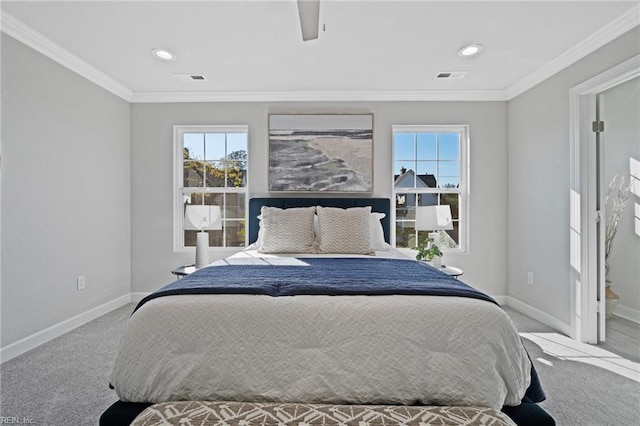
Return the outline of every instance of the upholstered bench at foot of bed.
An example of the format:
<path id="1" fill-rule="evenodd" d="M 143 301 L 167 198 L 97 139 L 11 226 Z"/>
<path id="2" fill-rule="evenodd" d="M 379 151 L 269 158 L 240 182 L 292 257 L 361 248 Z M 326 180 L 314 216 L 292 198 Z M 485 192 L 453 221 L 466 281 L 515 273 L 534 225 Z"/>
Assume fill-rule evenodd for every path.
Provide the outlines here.
<path id="1" fill-rule="evenodd" d="M 192 401 L 170 402 L 155 405 L 148 403 L 132 403 L 117 401 L 103 413 L 100 419 L 100 426 L 122 426 L 132 424 L 136 426 L 148 426 L 156 424 L 168 425 L 197 424 L 217 424 L 221 418 L 228 418 L 227 424 L 267 424 L 271 423 L 297 425 L 304 423 L 315 425 L 335 424 L 337 417 L 342 424 L 364 425 L 385 424 L 414 424 L 406 420 L 413 412 L 415 419 L 420 419 L 415 424 L 486 425 L 555 426 L 553 418 L 535 403 L 524 402 L 516 407 L 503 407 L 502 413 L 488 408 L 458 407 L 386 406 L 315 405 L 299 404 L 264 404 L 229 402 L 196 402 Z M 189 419 L 189 416 L 197 416 L 198 421 L 194 423 L 180 423 L 180 420 Z M 294 405 L 298 407 L 298 419 L 294 421 L 286 419 L 291 419 Z M 265 422 L 276 413 L 278 417 L 272 417 L 273 422 Z M 375 410 L 364 416 L 364 410 Z M 202 421 L 208 416 L 212 416 L 209 421 Z M 381 416 L 374 406 L 382 410 Z M 360 413 L 359 417 L 354 417 L 354 413 Z"/>
<path id="2" fill-rule="evenodd" d="M 170 425 L 196 424 L 201 425 L 215 424 L 252 425 L 276 424 L 281 425 L 334 425 L 338 424 L 359 426 L 368 425 L 443 425 L 513 426 L 517 424 L 504 413 L 486 407 L 418 406 L 358 405 L 337 405 L 286 403 L 209 402 L 205 401 L 182 401 L 161 403 L 156 405 L 125 403 L 119 401 L 107 410 L 100 419 L 100 426 L 123 425 L 130 423 L 134 426 Z M 538 406 L 532 403 L 524 417 L 536 422 L 536 411 L 530 409 L 534 406 L 544 413 Z M 539 425 L 548 423 L 534 423 Z"/>

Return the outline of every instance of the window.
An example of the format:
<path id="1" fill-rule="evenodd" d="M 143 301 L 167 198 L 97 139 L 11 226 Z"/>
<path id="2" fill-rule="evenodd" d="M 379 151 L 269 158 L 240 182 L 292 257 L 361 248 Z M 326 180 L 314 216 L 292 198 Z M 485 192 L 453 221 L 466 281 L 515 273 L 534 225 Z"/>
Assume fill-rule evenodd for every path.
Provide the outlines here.
<path id="1" fill-rule="evenodd" d="M 248 167 L 247 148 L 248 130 L 247 126 L 174 126 L 175 159 L 174 186 L 175 201 L 174 206 L 174 248 L 179 251 L 189 247 L 195 247 L 198 225 L 191 220 L 185 218 L 185 213 L 196 209 L 189 210 L 188 206 L 217 206 L 210 210 L 215 213 L 214 224 L 207 229 L 210 247 L 242 247 L 246 244 L 247 176 Z"/>
<path id="2" fill-rule="evenodd" d="M 396 247 L 411 248 L 426 240 L 428 231 L 415 231 L 415 212 L 417 206 L 440 205 L 450 205 L 454 229 L 440 232 L 439 248 L 447 250 L 456 249 L 462 251 L 466 250 L 466 221 L 468 152 L 468 126 L 393 126 L 394 180 L 393 189 L 395 201 L 395 239 Z"/>

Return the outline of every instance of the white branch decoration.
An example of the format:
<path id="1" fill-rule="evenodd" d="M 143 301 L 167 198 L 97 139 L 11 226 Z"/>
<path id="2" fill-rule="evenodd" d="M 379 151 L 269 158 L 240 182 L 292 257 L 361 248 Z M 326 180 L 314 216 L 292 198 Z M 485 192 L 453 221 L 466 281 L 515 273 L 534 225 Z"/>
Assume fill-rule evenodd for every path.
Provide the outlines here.
<path id="1" fill-rule="evenodd" d="M 619 222 L 622 214 L 631 195 L 631 184 L 625 182 L 625 176 L 617 175 L 611 179 L 605 200 L 605 211 L 607 215 L 606 222 L 605 249 L 605 275 L 609 274 L 609 258 L 614 242 Z"/>

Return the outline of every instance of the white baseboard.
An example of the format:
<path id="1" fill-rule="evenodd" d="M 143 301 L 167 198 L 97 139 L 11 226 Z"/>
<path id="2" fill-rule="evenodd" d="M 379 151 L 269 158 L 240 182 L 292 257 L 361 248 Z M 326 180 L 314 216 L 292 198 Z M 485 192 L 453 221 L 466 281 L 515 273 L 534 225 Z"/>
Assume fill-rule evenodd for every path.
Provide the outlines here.
<path id="1" fill-rule="evenodd" d="M 498 296 L 491 296 L 496 302 L 502 306 L 507 305 L 508 305 L 508 296 L 500 295 Z"/>
<path id="2" fill-rule="evenodd" d="M 131 302 L 136 304 L 138 303 L 144 298 L 150 294 L 149 292 L 132 292 L 131 294 L 130 292 L 131 298 Z"/>
<path id="3" fill-rule="evenodd" d="M 543 324 L 548 326 L 568 336 L 572 336 L 571 329 L 571 325 L 552 316 L 515 298 L 511 296 L 506 296 L 507 301 L 506 305 L 521 313 L 526 315 L 538 321 Z"/>
<path id="4" fill-rule="evenodd" d="M 631 321 L 640 324 L 640 310 L 635 309 L 622 305 L 618 304 L 615 309 L 614 315 Z"/>
<path id="5" fill-rule="evenodd" d="M 3 363 L 66 333 L 116 309 L 131 302 L 131 294 L 127 294 L 113 300 L 91 309 L 85 312 L 63 321 L 6 346 L 0 349 L 0 362 Z"/>

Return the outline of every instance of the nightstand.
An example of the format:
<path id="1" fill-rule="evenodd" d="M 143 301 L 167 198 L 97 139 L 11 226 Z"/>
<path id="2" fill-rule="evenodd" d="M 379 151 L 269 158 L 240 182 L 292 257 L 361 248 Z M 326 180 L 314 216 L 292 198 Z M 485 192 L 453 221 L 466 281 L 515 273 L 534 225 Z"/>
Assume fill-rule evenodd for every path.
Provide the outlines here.
<path id="1" fill-rule="evenodd" d="M 451 266 L 446 266 L 442 266 L 436 269 L 438 269 L 446 274 L 454 277 L 457 278 L 463 274 L 463 270 L 459 268 Z M 424 261 L 423 262 L 433 267 L 436 267 L 430 263 L 432 262 Z"/>
<path id="2" fill-rule="evenodd" d="M 179 279 L 192 273 L 196 271 L 195 265 L 193 264 L 189 264 L 191 265 L 185 265 L 177 267 L 171 270 L 172 274 L 177 276 L 178 278 Z"/>
<path id="3" fill-rule="evenodd" d="M 448 275 L 452 276 L 456 278 L 462 275 L 463 274 L 463 270 L 459 268 L 451 266 L 443 266 L 439 269 Z"/>

